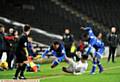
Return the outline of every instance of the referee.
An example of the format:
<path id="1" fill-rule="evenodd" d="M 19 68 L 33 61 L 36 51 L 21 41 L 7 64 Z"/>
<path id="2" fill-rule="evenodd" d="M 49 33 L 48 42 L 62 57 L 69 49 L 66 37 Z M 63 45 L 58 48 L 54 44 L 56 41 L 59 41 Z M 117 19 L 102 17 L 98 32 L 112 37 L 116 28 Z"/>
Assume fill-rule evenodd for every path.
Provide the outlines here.
<path id="1" fill-rule="evenodd" d="M 24 75 L 24 70 L 25 72 L 26 65 L 28 62 L 27 58 L 28 54 L 27 45 L 28 47 L 28 35 L 30 34 L 31 26 L 29 25 L 25 25 L 23 29 L 24 33 L 21 35 L 19 39 L 17 48 L 16 53 L 16 60 L 18 64 L 18 67 L 17 68 L 13 79 L 26 79 Z M 20 76 L 19 74 L 20 72 Z"/>
<path id="2" fill-rule="evenodd" d="M 114 64 L 115 60 L 115 52 L 119 41 L 118 36 L 116 32 L 116 28 L 114 27 L 112 27 L 111 30 L 111 32 L 108 37 L 109 49 L 109 51 L 108 62 L 110 62 L 111 55 L 112 57 L 112 61 Z"/>

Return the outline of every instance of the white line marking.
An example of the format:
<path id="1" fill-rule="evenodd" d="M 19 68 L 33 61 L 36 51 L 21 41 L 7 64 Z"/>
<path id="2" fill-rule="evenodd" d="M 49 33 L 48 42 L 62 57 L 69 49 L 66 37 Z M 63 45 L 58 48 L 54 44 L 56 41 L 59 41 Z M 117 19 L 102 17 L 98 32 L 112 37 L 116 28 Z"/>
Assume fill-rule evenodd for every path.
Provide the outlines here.
<path id="1" fill-rule="evenodd" d="M 43 80 L 56 78 L 62 77 L 64 75 L 60 75 L 58 76 L 52 76 L 44 78 L 39 79 L 42 80 Z"/>

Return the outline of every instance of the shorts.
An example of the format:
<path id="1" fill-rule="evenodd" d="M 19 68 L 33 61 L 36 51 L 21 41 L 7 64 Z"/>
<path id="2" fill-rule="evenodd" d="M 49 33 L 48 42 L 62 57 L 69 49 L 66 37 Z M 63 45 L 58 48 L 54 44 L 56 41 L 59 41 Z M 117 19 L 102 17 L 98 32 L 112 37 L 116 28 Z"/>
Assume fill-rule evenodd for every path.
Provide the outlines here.
<path id="1" fill-rule="evenodd" d="M 96 58 L 101 59 L 104 53 L 104 48 L 100 48 L 96 51 L 95 56 Z"/>
<path id="2" fill-rule="evenodd" d="M 64 54 L 63 56 L 59 57 L 57 57 L 59 62 L 62 62 L 65 58 Z"/>
<path id="3" fill-rule="evenodd" d="M 27 57 L 23 51 L 18 51 L 16 54 L 16 62 L 19 63 L 24 63 L 22 62 L 27 61 Z"/>

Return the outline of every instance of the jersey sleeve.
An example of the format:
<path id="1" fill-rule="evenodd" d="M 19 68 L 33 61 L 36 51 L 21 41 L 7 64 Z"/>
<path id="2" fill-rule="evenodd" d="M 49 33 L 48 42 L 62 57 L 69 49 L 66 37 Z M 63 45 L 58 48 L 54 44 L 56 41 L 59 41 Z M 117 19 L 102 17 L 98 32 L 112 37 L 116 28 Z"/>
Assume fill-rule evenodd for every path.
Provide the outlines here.
<path id="1" fill-rule="evenodd" d="M 62 54 L 66 55 L 66 52 L 64 46 L 63 45 L 61 46 L 62 50 Z"/>
<path id="2" fill-rule="evenodd" d="M 96 41 L 93 39 L 91 39 L 89 43 L 88 49 L 86 53 L 86 55 L 89 55 L 91 51 L 92 47 L 95 43 Z"/>
<path id="3" fill-rule="evenodd" d="M 20 38 L 19 45 L 24 48 L 28 46 L 28 41 L 27 37 L 23 36 Z"/>
<path id="4" fill-rule="evenodd" d="M 46 51 L 42 54 L 42 58 L 43 58 L 47 55 L 51 48 L 50 46 L 47 50 L 44 50 Z"/>
<path id="5" fill-rule="evenodd" d="M 87 31 L 90 38 L 94 36 L 95 36 L 91 27 L 87 27 L 83 29 L 86 31 Z"/>
<path id="6" fill-rule="evenodd" d="M 19 43 L 19 45 L 25 52 L 27 57 L 29 55 L 28 48 L 27 50 L 28 45 L 28 41 L 27 36 L 21 36 Z"/>

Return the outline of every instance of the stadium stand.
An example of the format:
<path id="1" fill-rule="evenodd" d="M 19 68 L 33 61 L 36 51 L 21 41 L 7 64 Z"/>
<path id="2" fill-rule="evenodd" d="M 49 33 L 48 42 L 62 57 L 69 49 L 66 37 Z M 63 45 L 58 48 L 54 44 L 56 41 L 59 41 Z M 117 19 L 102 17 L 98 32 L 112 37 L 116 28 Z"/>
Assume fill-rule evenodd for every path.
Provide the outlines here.
<path id="1" fill-rule="evenodd" d="M 67 4 L 68 5 L 72 6 L 75 10 L 76 9 L 84 14 L 85 14 L 91 18 L 108 27 L 114 26 L 119 27 L 120 22 L 119 17 L 120 19 L 119 12 L 120 14 L 119 0 L 71 0 L 67 1 L 63 0 L 58 0 L 61 1 Z"/>
<path id="2" fill-rule="evenodd" d="M 119 5 L 116 0 L 115 1 L 111 0 L 103 0 L 99 1 L 93 0 L 55 0 L 36 0 L 38 1 L 30 0 L 17 0 L 19 1 L 13 0 L 1 0 L 0 7 L 2 7 L 0 11 L 0 16 L 6 17 L 10 19 L 24 23 L 28 23 L 37 28 L 39 28 L 48 32 L 62 35 L 64 30 L 64 28 L 69 27 L 77 40 L 79 39 L 81 33 L 79 32 L 79 28 L 81 24 L 83 26 L 90 23 L 87 22 L 91 19 L 96 22 L 92 22 L 92 24 L 96 27 L 102 27 L 103 24 L 104 28 L 101 30 L 105 31 L 111 27 L 112 26 L 116 26 L 118 29 L 119 27 L 120 22 L 119 17 L 119 7 L 120 9 Z M 47 44 L 49 44 L 48 40 L 51 42 L 55 38 L 52 38 L 52 39 L 43 35 L 36 34 L 35 32 L 32 32 L 35 39 L 36 41 L 41 42 Z M 74 10 L 78 12 L 78 13 L 74 12 Z M 38 35 L 36 38 L 35 34 Z M 97 25 L 95 26 L 95 25 L 97 21 Z M 98 29 L 96 29 L 94 30 L 98 31 Z M 82 15 L 80 14 L 79 13 L 82 13 Z M 72 9 L 72 11 L 69 10 Z M 80 15 L 82 16 L 79 16 Z"/>

